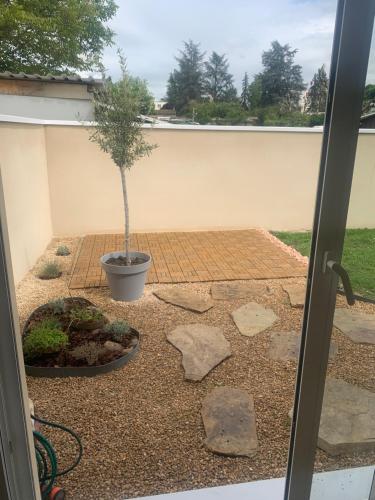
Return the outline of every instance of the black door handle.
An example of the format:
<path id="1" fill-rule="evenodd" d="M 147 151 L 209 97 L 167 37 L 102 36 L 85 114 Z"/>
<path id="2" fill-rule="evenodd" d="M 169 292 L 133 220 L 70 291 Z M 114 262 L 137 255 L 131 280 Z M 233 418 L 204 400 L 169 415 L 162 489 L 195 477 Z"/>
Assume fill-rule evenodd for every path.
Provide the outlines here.
<path id="1" fill-rule="evenodd" d="M 355 305 L 355 300 L 350 280 L 349 276 L 347 272 L 343 266 L 334 260 L 329 260 L 327 259 L 325 263 L 325 267 L 330 269 L 338 275 L 341 279 L 343 286 L 346 298 L 348 305 Z"/>

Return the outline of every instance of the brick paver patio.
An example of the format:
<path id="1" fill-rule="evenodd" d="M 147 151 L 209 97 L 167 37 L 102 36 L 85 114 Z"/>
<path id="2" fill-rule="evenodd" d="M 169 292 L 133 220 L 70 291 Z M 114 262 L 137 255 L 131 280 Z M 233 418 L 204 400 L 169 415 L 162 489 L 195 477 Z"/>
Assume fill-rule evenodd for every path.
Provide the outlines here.
<path id="1" fill-rule="evenodd" d="M 152 255 L 153 264 L 148 274 L 148 283 L 169 283 L 248 279 L 266 279 L 305 276 L 307 267 L 284 251 L 257 230 L 236 230 L 234 231 L 174 232 L 162 233 L 143 233 L 133 234 L 131 238 L 131 249 L 144 251 Z M 100 266 L 99 259 L 103 254 L 123 249 L 123 235 L 111 234 L 84 236 L 71 274 L 70 289 L 106 286 L 106 277 Z"/>

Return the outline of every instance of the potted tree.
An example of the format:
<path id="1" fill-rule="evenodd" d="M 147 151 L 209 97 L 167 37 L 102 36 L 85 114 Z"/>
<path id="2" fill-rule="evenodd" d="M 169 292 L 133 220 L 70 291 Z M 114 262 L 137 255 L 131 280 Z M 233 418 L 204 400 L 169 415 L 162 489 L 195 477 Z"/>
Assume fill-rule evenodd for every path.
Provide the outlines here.
<path id="1" fill-rule="evenodd" d="M 119 81 L 114 82 L 103 73 L 103 87 L 95 91 L 93 99 L 95 127 L 89 139 L 96 142 L 104 152 L 109 154 L 119 170 L 122 187 L 125 228 L 125 245 L 122 251 L 108 253 L 101 257 L 101 264 L 106 274 L 111 293 L 113 299 L 123 301 L 132 301 L 140 297 L 143 293 L 147 272 L 151 264 L 151 256 L 142 252 L 130 252 L 129 210 L 126 178 L 126 174 L 138 159 L 149 154 L 157 145 L 150 144 L 145 140 L 141 114 L 145 112 L 145 107 L 151 100 L 145 81 L 133 77 L 128 74 L 125 59 L 119 54 L 122 77 Z"/>

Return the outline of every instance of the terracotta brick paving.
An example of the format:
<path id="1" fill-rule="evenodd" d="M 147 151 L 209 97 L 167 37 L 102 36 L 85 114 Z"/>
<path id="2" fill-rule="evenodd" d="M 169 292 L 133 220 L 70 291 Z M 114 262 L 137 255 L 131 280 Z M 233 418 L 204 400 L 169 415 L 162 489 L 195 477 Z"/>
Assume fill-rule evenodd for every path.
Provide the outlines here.
<path id="1" fill-rule="evenodd" d="M 148 274 L 148 283 L 170 283 L 211 281 L 245 279 L 266 279 L 305 276 L 307 267 L 281 249 L 260 232 L 256 230 L 236 230 L 234 231 L 174 232 L 162 233 L 143 233 L 133 234 L 131 238 L 131 249 L 143 251 L 152 255 L 153 264 Z M 100 235 L 89 235 L 83 238 L 72 272 L 70 284 L 71 289 L 106 286 L 105 275 L 100 266 L 99 259 L 103 254 L 123 249 L 123 235 L 111 234 Z"/>

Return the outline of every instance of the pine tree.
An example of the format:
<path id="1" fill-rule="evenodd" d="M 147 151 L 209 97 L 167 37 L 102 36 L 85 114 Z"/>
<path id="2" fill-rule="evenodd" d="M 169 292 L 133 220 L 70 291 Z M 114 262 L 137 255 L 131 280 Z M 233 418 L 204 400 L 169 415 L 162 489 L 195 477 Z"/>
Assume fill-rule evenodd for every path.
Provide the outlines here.
<path id="1" fill-rule="evenodd" d="M 242 81 L 242 90 L 240 98 L 240 103 L 243 109 L 247 110 L 247 112 L 250 108 L 250 88 L 248 74 L 249 73 L 245 72 L 244 77 Z"/>
<path id="2" fill-rule="evenodd" d="M 262 62 L 265 70 L 261 73 L 262 85 L 262 106 L 278 106 L 280 110 L 291 111 L 297 110 L 300 106 L 300 100 L 301 94 L 305 87 L 302 77 L 302 69 L 300 65 L 294 64 L 294 59 L 297 49 L 292 50 L 288 44 L 283 46 L 277 41 L 271 43 L 271 49 L 262 53 Z"/>
<path id="3" fill-rule="evenodd" d="M 176 58 L 178 65 L 178 69 L 175 69 L 170 75 L 167 87 L 167 93 L 168 103 L 174 106 L 177 111 L 181 111 L 192 100 L 200 100 L 203 92 L 203 63 L 204 53 L 201 53 L 199 46 L 200 44 L 190 40 L 184 43 L 184 49 L 180 51 L 180 56 Z"/>
<path id="4" fill-rule="evenodd" d="M 233 76 L 229 72 L 229 64 L 225 54 L 221 55 L 213 51 L 208 61 L 204 63 L 205 68 L 204 77 L 204 91 L 211 97 L 214 102 L 230 101 L 235 99 L 237 92 L 233 83 Z"/>
<path id="5" fill-rule="evenodd" d="M 305 100 L 305 110 L 308 112 L 315 113 L 324 112 L 325 110 L 326 103 L 328 91 L 328 78 L 325 69 L 324 64 L 314 75 L 307 93 Z"/>

